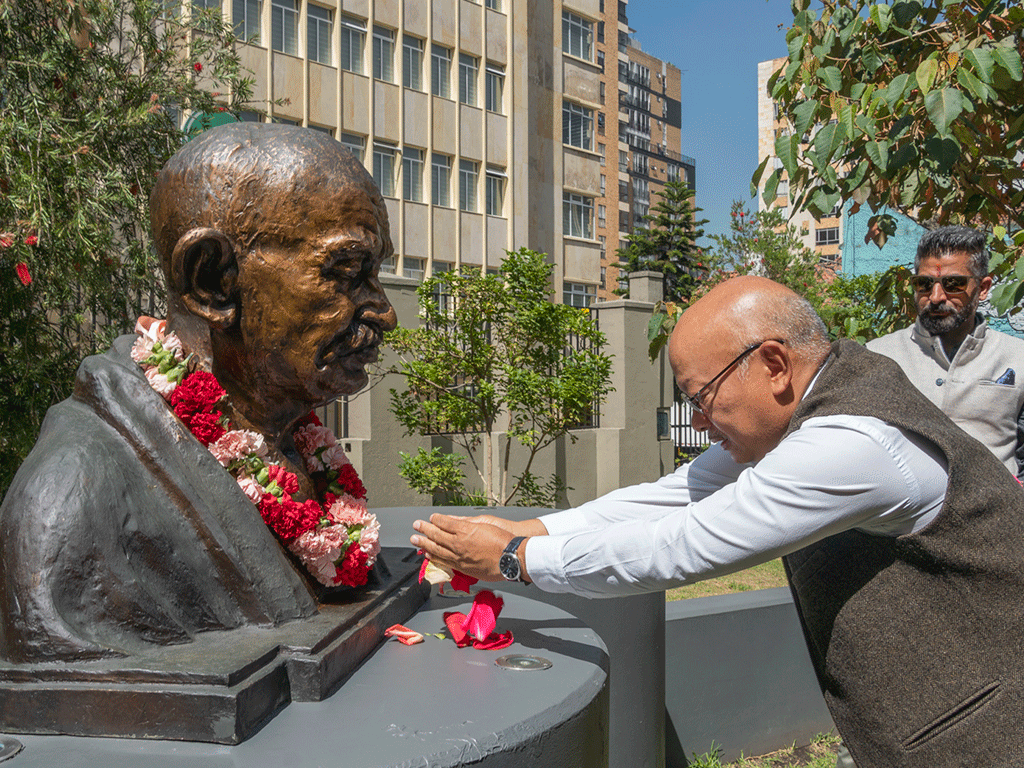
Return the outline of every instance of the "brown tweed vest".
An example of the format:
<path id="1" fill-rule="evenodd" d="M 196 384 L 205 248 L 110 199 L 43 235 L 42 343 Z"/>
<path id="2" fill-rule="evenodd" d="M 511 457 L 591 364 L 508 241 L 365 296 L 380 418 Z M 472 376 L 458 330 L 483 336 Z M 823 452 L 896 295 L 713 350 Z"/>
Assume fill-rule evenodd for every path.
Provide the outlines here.
<path id="1" fill-rule="evenodd" d="M 912 386 L 895 363 L 848 341 L 837 342 L 814 388 L 799 406 L 790 424 L 790 433 L 811 417 L 841 414 L 872 416 L 929 440 L 946 454 L 950 480 L 941 514 L 924 530 L 894 539 L 850 531 L 824 539 L 784 558 L 787 572 L 814 666 L 830 711 L 859 768 L 1016 766 L 1024 763 L 1024 492 L 1002 464 L 980 443 L 964 433 Z"/>

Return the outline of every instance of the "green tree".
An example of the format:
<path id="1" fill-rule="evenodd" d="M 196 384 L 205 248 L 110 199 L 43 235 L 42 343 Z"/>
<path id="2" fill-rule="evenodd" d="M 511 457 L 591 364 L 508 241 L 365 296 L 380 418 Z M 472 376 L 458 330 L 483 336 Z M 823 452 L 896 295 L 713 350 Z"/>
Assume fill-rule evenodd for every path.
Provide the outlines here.
<path id="1" fill-rule="evenodd" d="M 862 343 L 896 329 L 900 316 L 880 300 L 883 295 L 889 296 L 891 285 L 885 281 L 889 273 L 852 278 L 837 274 L 820 264 L 819 256 L 804 245 L 797 227 L 788 224 L 781 212 L 775 209 L 750 213 L 739 200 L 732 203 L 729 234 L 710 236 L 716 245 L 706 253 L 707 275 L 691 296 L 690 301 L 699 298 L 716 285 L 733 276 L 751 274 L 763 276 L 787 286 L 808 300 L 825 323 L 832 338 L 852 338 Z M 689 302 L 662 302 L 656 307 L 648 328 L 649 353 L 653 361 L 668 341 L 676 322 Z"/>
<path id="2" fill-rule="evenodd" d="M 703 273 L 702 251 L 695 243 L 704 233 L 702 226 L 707 223 L 706 219 L 697 220 L 696 215 L 703 210 L 693 205 L 694 192 L 685 181 L 666 182 L 658 201 L 644 218 L 645 226 L 637 228 L 629 237 L 628 242 L 616 252 L 619 268 L 627 273 L 646 270 L 661 272 L 665 277 L 665 297 L 670 300 L 680 300 L 688 296 L 696 284 L 696 277 Z"/>
<path id="3" fill-rule="evenodd" d="M 481 275 L 478 270 L 442 273 L 426 280 L 418 290 L 421 326 L 417 328 L 398 328 L 385 339 L 400 359 L 389 371 L 405 376 L 407 387 L 404 391 L 391 390 L 391 409 L 409 434 L 445 434 L 464 451 L 478 474 L 487 505 L 506 505 L 514 498 L 524 505 L 554 506 L 566 486 L 556 474 L 542 479 L 532 469 L 539 452 L 564 434 L 576 440 L 569 430 L 585 421 L 610 390 L 611 359 L 600 350 L 605 340 L 587 311 L 549 302 L 551 269 L 543 254 L 524 249 L 508 253 L 500 275 Z M 445 491 L 450 497 L 469 498 L 461 468 L 462 461 L 439 451 L 421 451 L 416 456 L 403 456 L 401 471 L 419 492 Z M 525 447 L 526 465 L 517 476 L 509 469 L 515 444 Z M 495 473 L 496 448 L 500 448 L 500 468 Z"/>
<path id="4" fill-rule="evenodd" d="M 816 309 L 820 309 L 824 296 L 824 271 L 817 254 L 804 245 L 797 227 L 788 224 L 780 211 L 774 209 L 749 213 L 741 201 L 734 201 L 731 210 L 729 234 L 709 236 L 716 246 L 707 253 L 708 275 L 699 290 L 700 295 L 729 276 L 751 274 L 760 275 L 786 285 L 809 300 Z"/>
<path id="5" fill-rule="evenodd" d="M 106 346 L 112 336 L 130 329 L 145 300 L 158 292 L 158 271 L 148 243 L 148 196 L 156 172 L 185 139 L 176 122 L 183 109 L 205 114 L 237 108 L 251 93 L 251 82 L 242 74 L 232 32 L 216 12 L 199 12 L 187 3 L 180 14 L 164 0 L 0 0 L 0 269 L 0 494 L 33 443 L 46 408 L 69 395 L 80 358 Z"/>
<path id="6" fill-rule="evenodd" d="M 993 293 L 993 303 L 1004 311 L 1024 298 L 1024 260 L 1018 260 L 1024 245 L 1024 100 L 1022 94 L 1024 35 L 1024 9 L 1018 0 L 900 0 L 890 3 L 867 0 L 822 0 L 820 10 L 810 10 L 810 0 L 793 0 L 794 23 L 787 33 L 788 59 L 767 85 L 790 129 L 777 136 L 774 149 L 783 169 L 772 169 L 767 157 L 754 174 L 753 185 L 764 182 L 763 199 L 773 201 L 784 172 L 789 181 L 793 205 L 821 216 L 841 201 L 853 200 L 853 211 L 866 204 L 874 212 L 890 207 L 928 226 L 961 223 L 991 230 L 996 272 L 1013 276 Z M 871 236 L 880 248 L 896 226 L 891 214 L 880 213 L 870 218 Z"/>

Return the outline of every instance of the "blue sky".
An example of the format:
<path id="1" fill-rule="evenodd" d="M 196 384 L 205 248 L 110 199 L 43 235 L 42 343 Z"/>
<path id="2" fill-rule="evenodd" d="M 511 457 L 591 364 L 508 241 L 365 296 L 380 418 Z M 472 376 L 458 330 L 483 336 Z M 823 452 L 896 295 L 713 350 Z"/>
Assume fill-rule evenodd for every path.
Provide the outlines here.
<path id="1" fill-rule="evenodd" d="M 789 0 L 630 0 L 628 8 L 629 21 L 643 50 L 678 67 L 682 71 L 681 88 L 682 114 L 682 153 L 697 159 L 696 203 L 710 223 L 704 226 L 707 234 L 728 232 L 730 204 L 735 199 L 749 200 L 749 180 L 757 165 L 757 62 L 786 55 L 785 28 L 793 22 Z"/>

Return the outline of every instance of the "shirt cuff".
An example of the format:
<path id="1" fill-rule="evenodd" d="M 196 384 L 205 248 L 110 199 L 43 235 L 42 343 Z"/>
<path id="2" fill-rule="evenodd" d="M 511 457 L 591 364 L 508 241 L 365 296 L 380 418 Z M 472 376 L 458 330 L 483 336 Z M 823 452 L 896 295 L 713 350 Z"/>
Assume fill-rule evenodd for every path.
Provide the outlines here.
<path id="1" fill-rule="evenodd" d="M 530 581 L 540 589 L 546 592 L 563 593 L 571 591 L 568 585 L 561 562 L 561 550 L 564 537 L 548 535 L 530 537 L 525 543 L 524 557 L 527 571 Z"/>

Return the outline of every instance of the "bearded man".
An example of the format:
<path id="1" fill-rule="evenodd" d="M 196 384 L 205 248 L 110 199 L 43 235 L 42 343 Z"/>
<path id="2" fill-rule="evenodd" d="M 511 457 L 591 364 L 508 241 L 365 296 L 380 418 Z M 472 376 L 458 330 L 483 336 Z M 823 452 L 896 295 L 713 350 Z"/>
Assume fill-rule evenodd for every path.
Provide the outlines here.
<path id="1" fill-rule="evenodd" d="M 71 661 L 135 655 L 157 645 L 188 642 L 197 632 L 279 624 L 317 614 L 317 587 L 281 546 L 242 487 L 155 390 L 132 354 L 136 336 L 121 336 L 106 354 L 85 359 L 78 372 L 73 397 L 49 410 L 35 448 L 20 469 L 0 509 L 2 580 L 0 599 L 0 657 L 9 662 Z M 314 408 L 362 388 L 384 332 L 395 326 L 395 314 L 378 281 L 379 265 L 393 253 L 385 205 L 369 174 L 341 144 L 317 132 L 288 126 L 241 123 L 211 130 L 184 146 L 161 171 L 151 196 L 151 223 L 168 290 L 166 333 L 174 335 L 193 366 L 226 392 L 219 415 L 254 437 L 299 507 L 317 492 L 296 440 L 296 427 Z"/>
<path id="2" fill-rule="evenodd" d="M 959 426 L 989 448 L 1014 476 L 1024 480 L 1024 341 L 990 328 L 978 309 L 993 284 L 988 272 L 989 255 L 984 234 L 966 227 L 952 226 L 931 230 L 920 239 L 915 260 L 915 274 L 911 279 L 919 314 L 915 325 L 869 342 L 867 348 L 895 360 L 916 388 L 948 415 Z"/>

